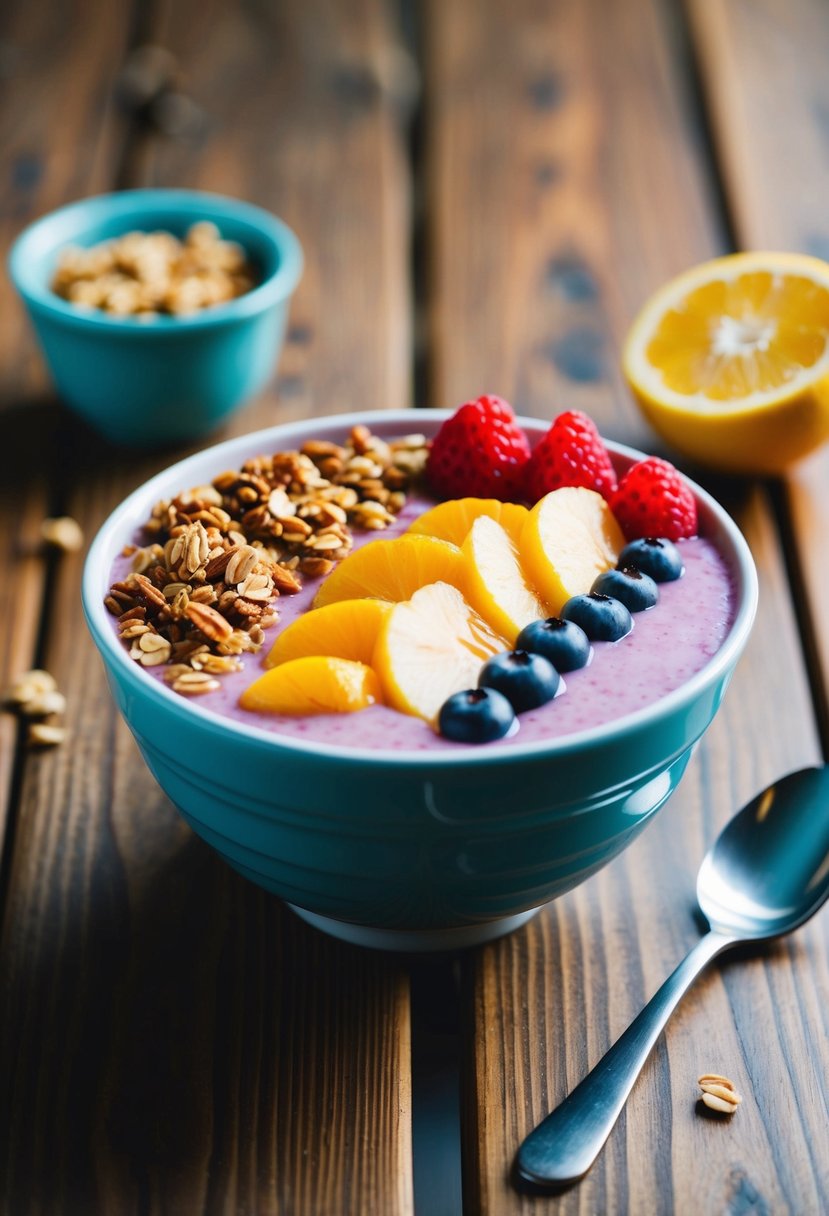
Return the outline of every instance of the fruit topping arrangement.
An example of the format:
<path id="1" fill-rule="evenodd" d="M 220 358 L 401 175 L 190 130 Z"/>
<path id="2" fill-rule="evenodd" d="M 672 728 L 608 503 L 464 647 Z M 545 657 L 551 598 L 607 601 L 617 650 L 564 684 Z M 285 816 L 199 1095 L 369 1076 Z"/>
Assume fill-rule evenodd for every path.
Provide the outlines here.
<path id="1" fill-rule="evenodd" d="M 448 740 L 483 744 L 516 732 L 519 714 L 553 701 L 567 691 L 563 677 L 592 661 L 594 643 L 618 643 L 633 629 L 635 614 L 650 611 L 659 600 L 658 584 L 681 578 L 684 563 L 676 542 L 697 534 L 696 500 L 680 474 L 668 462 L 650 457 L 631 466 L 620 480 L 593 421 L 576 411 L 559 415 L 532 451 L 508 403 L 489 395 L 463 405 L 441 427 L 431 444 L 425 470 L 427 491 L 443 499 L 423 512 L 396 539 L 371 541 L 342 559 L 321 583 L 311 607 L 278 635 L 265 661 L 266 672 L 241 695 L 241 708 L 285 715 L 349 712 L 377 703 L 424 720 Z"/>

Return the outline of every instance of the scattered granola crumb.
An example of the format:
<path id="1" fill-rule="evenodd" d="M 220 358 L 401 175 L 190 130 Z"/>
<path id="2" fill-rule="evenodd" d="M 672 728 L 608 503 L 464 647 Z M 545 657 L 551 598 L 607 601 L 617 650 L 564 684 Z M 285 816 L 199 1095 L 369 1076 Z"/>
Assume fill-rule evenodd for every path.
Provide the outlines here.
<path id="1" fill-rule="evenodd" d="M 66 697 L 56 688 L 33 695 L 19 706 L 21 715 L 27 718 L 43 718 L 64 713 L 66 709 Z"/>
<path id="2" fill-rule="evenodd" d="M 697 1079 L 702 1092 L 701 1100 L 705 1107 L 720 1114 L 733 1115 L 742 1100 L 741 1096 L 737 1093 L 733 1084 L 728 1078 L 720 1074 L 712 1073 L 704 1073 Z"/>
<path id="3" fill-rule="evenodd" d="M 65 728 L 55 723 L 45 721 L 45 719 L 65 713 L 66 699 L 58 689 L 54 678 L 47 670 L 33 669 L 19 676 L 4 694 L 3 703 L 10 710 L 17 713 L 20 718 L 29 720 L 27 739 L 31 744 L 39 746 L 53 746 L 63 742 L 66 735 Z"/>
<path id="4" fill-rule="evenodd" d="M 30 701 L 37 697 L 53 692 L 57 690 L 57 682 L 49 672 L 41 669 L 33 669 L 20 675 L 4 693 L 3 702 L 12 709 L 21 710 Z"/>
<path id="5" fill-rule="evenodd" d="M 84 534 L 80 525 L 74 518 L 67 516 L 48 518 L 41 523 L 41 535 L 44 542 L 48 545 L 67 553 L 77 552 L 84 544 Z"/>
<path id="6" fill-rule="evenodd" d="M 65 741 L 67 733 L 66 729 L 60 725 L 38 722 L 29 724 L 27 739 L 31 746 L 48 747 L 59 745 Z"/>

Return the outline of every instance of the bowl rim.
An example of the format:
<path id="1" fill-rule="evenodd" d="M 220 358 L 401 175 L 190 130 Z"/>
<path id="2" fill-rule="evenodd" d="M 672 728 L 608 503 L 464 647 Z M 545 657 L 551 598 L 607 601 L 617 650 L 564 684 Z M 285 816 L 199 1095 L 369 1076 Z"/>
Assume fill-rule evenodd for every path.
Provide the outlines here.
<path id="1" fill-rule="evenodd" d="M 111 192 L 75 200 L 39 217 L 20 232 L 9 250 L 7 261 L 9 274 L 18 292 L 28 306 L 85 330 L 135 335 L 177 334 L 185 330 L 204 329 L 255 315 L 291 295 L 303 272 L 304 256 L 298 237 L 283 220 L 255 204 L 220 193 L 188 189 L 151 187 Z M 155 215 L 195 207 L 203 211 L 202 219 L 218 222 L 226 218 L 244 224 L 267 239 L 277 255 L 278 265 L 259 285 L 235 299 L 179 316 L 159 316 L 146 321 L 112 315 L 98 309 L 82 309 L 62 299 L 40 280 L 30 259 L 31 248 L 43 240 L 52 253 L 72 242 L 65 237 L 47 242 L 50 227 L 60 231 L 62 223 L 76 215 L 88 214 L 90 229 L 107 219 L 134 216 L 137 230 Z"/>
<path id="2" fill-rule="evenodd" d="M 731 628 L 716 653 L 680 687 L 645 706 L 606 724 L 551 739 L 512 745 L 506 750 L 493 745 L 441 752 L 407 749 L 379 753 L 373 749 L 301 740 L 232 719 L 176 694 L 169 688 L 140 670 L 118 639 L 103 601 L 111 564 L 120 548 L 129 541 L 124 526 L 129 523 L 129 536 L 154 503 L 169 494 L 168 483 L 182 479 L 181 485 L 192 485 L 188 469 L 207 460 L 219 470 L 231 466 L 234 459 L 272 448 L 275 440 L 286 447 L 307 435 L 309 425 L 349 428 L 372 419 L 411 430 L 412 421 L 429 419 L 437 425 L 454 414 L 454 410 L 408 410 L 352 412 L 280 424 L 215 444 L 166 467 L 132 492 L 104 521 L 89 548 L 82 575 L 82 602 L 88 626 L 101 655 L 121 672 L 129 687 L 161 708 L 187 717 L 214 734 L 301 753 L 304 757 L 397 769 L 455 768 L 557 758 L 611 742 L 619 742 L 690 703 L 727 674 L 739 658 L 752 627 L 757 610 L 759 590 L 755 564 L 746 540 L 724 508 L 692 479 L 685 477 L 699 504 L 714 518 L 729 542 L 735 567 L 733 573 L 740 598 Z M 643 459 L 643 453 L 626 445 L 605 441 L 610 452 L 632 460 Z M 522 416 L 517 420 L 531 435 L 544 433 L 550 422 Z"/>

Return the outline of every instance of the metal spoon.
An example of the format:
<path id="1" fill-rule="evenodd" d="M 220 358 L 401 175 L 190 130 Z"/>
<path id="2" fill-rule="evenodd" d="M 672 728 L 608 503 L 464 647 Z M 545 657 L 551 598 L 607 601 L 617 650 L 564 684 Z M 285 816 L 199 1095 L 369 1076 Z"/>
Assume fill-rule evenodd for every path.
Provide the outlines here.
<path id="1" fill-rule="evenodd" d="M 704 859 L 697 879 L 697 900 L 710 929 L 656 993 L 635 1020 L 573 1092 L 523 1140 L 515 1165 L 520 1178 L 537 1186 L 561 1186 L 578 1180 L 589 1170 L 610 1133 L 651 1050 L 680 999 L 707 964 L 723 951 L 742 943 L 764 941 L 789 932 L 806 922 L 829 897 L 829 766 L 792 772 L 757 796 L 730 821 Z"/>

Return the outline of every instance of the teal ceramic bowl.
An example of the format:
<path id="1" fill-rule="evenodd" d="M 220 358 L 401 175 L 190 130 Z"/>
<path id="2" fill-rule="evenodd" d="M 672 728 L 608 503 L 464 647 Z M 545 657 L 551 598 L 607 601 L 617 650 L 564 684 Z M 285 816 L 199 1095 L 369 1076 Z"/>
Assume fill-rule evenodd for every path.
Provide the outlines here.
<path id="1" fill-rule="evenodd" d="M 130 660 L 103 605 L 113 561 L 158 500 L 195 485 L 257 453 L 293 448 L 309 437 L 341 438 L 356 421 L 365 420 L 381 435 L 436 430 L 446 412 L 403 412 L 366 417 L 344 416 L 276 428 L 220 444 L 161 473 L 130 496 L 105 523 L 90 549 L 82 585 L 88 626 L 104 661 L 114 697 L 155 777 L 193 829 L 241 873 L 288 902 L 308 921 L 342 938 L 365 945 L 413 950 L 453 948 L 489 940 L 525 922 L 540 906 L 585 880 L 630 843 L 678 785 L 694 745 L 711 722 L 750 631 L 757 602 L 757 578 L 747 544 L 724 510 L 696 486 L 703 532 L 715 541 L 733 572 L 738 607 L 732 628 L 716 655 L 680 689 L 608 726 L 545 742 L 447 752 L 379 752 L 296 741 L 230 720 L 177 695 Z M 611 446 L 621 468 L 640 454 Z M 524 418 L 526 430 L 539 434 L 544 425 Z"/>
<path id="2" fill-rule="evenodd" d="M 271 375 L 282 343 L 290 298 L 303 268 L 299 241 L 284 223 L 260 208 L 235 199 L 189 190 L 145 189 L 124 192 L 77 201 L 34 222 L 17 238 L 9 257 L 10 274 L 28 312 L 44 356 L 62 400 L 111 441 L 132 446 L 151 447 L 203 437 L 264 386 Z M 180 237 L 200 219 L 215 222 L 224 238 L 239 242 L 258 271 L 258 286 L 233 301 L 187 315 L 140 321 L 70 304 L 49 289 L 59 254 L 66 245 L 92 246 L 132 231 L 167 230 Z"/>

